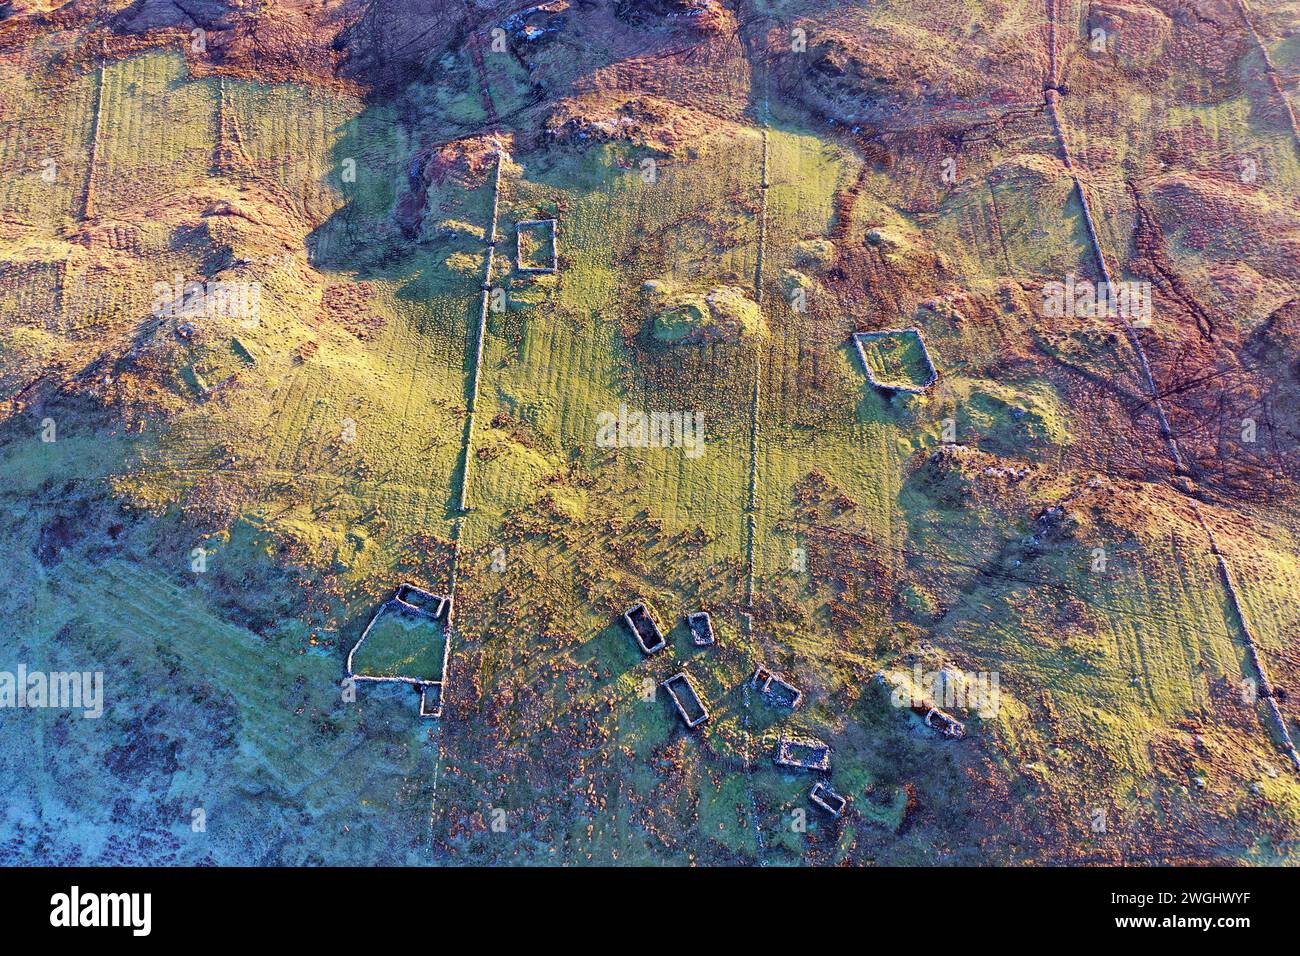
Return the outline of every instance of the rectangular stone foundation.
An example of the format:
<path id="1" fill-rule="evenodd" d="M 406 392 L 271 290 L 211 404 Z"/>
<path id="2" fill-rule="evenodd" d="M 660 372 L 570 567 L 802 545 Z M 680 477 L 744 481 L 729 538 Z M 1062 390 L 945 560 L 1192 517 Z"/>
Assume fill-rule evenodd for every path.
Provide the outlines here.
<path id="1" fill-rule="evenodd" d="M 661 685 L 669 693 L 680 716 L 688 729 L 693 729 L 708 719 L 708 711 L 684 672 L 680 672 L 665 680 Z"/>
<path id="2" fill-rule="evenodd" d="M 779 765 L 803 770 L 826 771 L 830 770 L 830 746 L 824 742 L 815 739 L 783 736 L 779 741 L 775 761 Z"/>
<path id="3" fill-rule="evenodd" d="M 709 612 L 700 611 L 688 615 L 687 620 L 692 636 L 694 645 L 700 647 L 713 645 L 716 641 L 716 637 Z"/>
<path id="4" fill-rule="evenodd" d="M 808 797 L 812 803 L 833 817 L 840 817 L 847 804 L 847 800 L 836 792 L 826 783 L 820 781 L 815 784 Z"/>
<path id="5" fill-rule="evenodd" d="M 649 613 L 647 607 L 642 603 L 638 603 L 629 609 L 623 616 L 624 622 L 631 631 L 643 653 L 649 655 L 661 650 L 667 644 L 664 635 Z"/>

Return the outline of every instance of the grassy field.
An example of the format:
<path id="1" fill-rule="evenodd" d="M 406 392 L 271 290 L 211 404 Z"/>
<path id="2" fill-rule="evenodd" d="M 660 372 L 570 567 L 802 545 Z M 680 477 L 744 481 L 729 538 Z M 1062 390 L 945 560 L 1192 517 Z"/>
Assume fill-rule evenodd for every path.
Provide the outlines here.
<path id="1" fill-rule="evenodd" d="M 712 115 L 707 132 L 668 152 L 625 141 L 504 141 L 497 247 L 472 434 L 466 424 L 492 190 L 489 140 L 449 139 L 521 110 L 535 93 L 516 59 L 459 54 L 390 101 L 295 85 L 191 77 L 180 54 L 156 51 L 44 77 L 4 59 L 0 151 L 16 172 L 0 186 L 0 382 L 9 401 L 0 429 L 0 539 L 12 583 L 0 603 L 13 634 L 0 666 L 90 662 L 106 672 L 111 707 L 101 723 L 44 712 L 0 734 L 0 764 L 18 783 L 0 818 L 0 858 L 214 862 L 841 863 L 1113 862 L 1181 859 L 1294 862 L 1300 794 L 1248 695 L 1245 649 L 1205 539 L 1183 497 L 1152 472 L 1161 451 L 1141 408 L 1137 363 L 1100 328 L 1041 319 L 1035 302 L 1041 282 L 1095 271 L 1073 179 L 1056 158 L 1048 120 L 1032 112 L 966 144 L 899 137 L 883 145 L 809 123 L 777 96 L 767 109 L 767 190 L 759 100 L 744 121 Z M 1300 171 L 1286 137 L 1261 117 L 1257 77 L 1188 106 L 1175 78 L 1117 116 L 1102 65 L 1082 63 L 1062 109 L 1107 251 L 1122 273 L 1143 202 L 1170 220 L 1179 178 L 1207 178 L 1247 157 L 1263 172 L 1250 201 L 1288 209 Z M 457 570 L 443 719 L 421 721 L 411 689 L 363 685 L 354 703 L 340 689 L 346 654 L 398 580 L 449 593 Z M 1286 508 L 1207 501 L 1263 649 L 1290 680 L 1299 526 Z M 876 672 L 914 667 L 1000 675 L 1001 710 L 970 719 L 966 741 L 942 742 L 877 685 Z M 701 295 L 725 285 L 758 304 L 765 333 L 686 345 L 656 339 L 647 282 Z M 869 387 L 851 340 L 855 330 L 920 326 L 942 378 L 926 395 L 891 397 Z M 155 284 L 179 277 L 257 279 L 262 307 L 254 322 L 207 316 L 188 329 L 151 311 Z M 436 677 L 443 672 L 444 626 L 385 613 L 356 661 L 359 674 Z M 827 740 L 847 815 L 833 822 L 807 804 L 814 778 L 772 763 L 782 733 Z M 699 417 L 703 449 L 601 442 L 598 422 L 627 412 Z M 1169 254 L 1201 290 L 1240 248 L 1170 229 Z M 557 219 L 557 274 L 523 274 L 513 260 L 516 222 Z M 687 732 L 659 683 L 686 672 L 711 718 Z M 643 600 L 669 637 L 665 651 L 643 656 L 620 616 Z M 798 711 L 771 705 L 748 682 L 758 664 L 778 671 L 805 695 Z M 924 380 L 916 354 L 874 345 L 880 375 Z M 695 648 L 684 616 L 711 611 L 720 643 Z M 96 102 L 101 104 L 92 217 L 82 215 Z M 53 370 L 73 385 L 28 406 L 27 386 Z M 1257 310 L 1233 320 L 1252 330 L 1276 303 L 1277 287 L 1262 281 Z M 752 627 L 742 616 L 751 517 L 755 587 Z M 1250 260 L 1267 282 L 1281 282 L 1274 249 Z M 467 514 L 454 508 L 463 455 L 469 458 Z M 757 431 L 755 512 L 749 515 L 751 419 Z"/>
<path id="2" fill-rule="evenodd" d="M 420 680 L 438 680 L 442 677 L 446 643 L 444 626 L 431 619 L 386 607 L 381 610 L 371 626 L 365 641 L 358 649 L 353 660 L 354 672 L 361 675 L 384 677 L 404 677 Z"/>

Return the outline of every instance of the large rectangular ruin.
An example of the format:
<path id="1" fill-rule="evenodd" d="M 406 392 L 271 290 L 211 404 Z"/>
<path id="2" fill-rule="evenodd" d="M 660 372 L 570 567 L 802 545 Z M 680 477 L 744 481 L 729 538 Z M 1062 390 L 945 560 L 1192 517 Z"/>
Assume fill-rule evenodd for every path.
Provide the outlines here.
<path id="1" fill-rule="evenodd" d="M 623 616 L 624 621 L 635 637 L 642 652 L 646 654 L 652 654 L 662 649 L 667 644 L 664 635 L 651 616 L 645 604 L 639 603 L 629 609 Z"/>
<path id="2" fill-rule="evenodd" d="M 687 728 L 691 730 L 707 720 L 709 715 L 707 709 L 685 673 L 680 672 L 665 680 L 661 685 L 669 694 L 676 708 Z"/>
<path id="3" fill-rule="evenodd" d="M 700 611 L 688 615 L 687 622 L 692 635 L 693 645 L 700 647 L 713 645 L 716 641 L 716 637 L 709 612 Z"/>
<path id="4" fill-rule="evenodd" d="M 813 738 L 783 736 L 779 740 L 776 754 L 774 760 L 779 765 L 803 770 L 826 771 L 830 770 L 830 746 L 824 742 Z"/>
<path id="5" fill-rule="evenodd" d="M 854 333 L 853 340 L 871 386 L 886 392 L 923 393 L 938 379 L 938 373 L 929 353 L 921 329 L 914 327 L 899 329 L 889 329 Z"/>
<path id="6" fill-rule="evenodd" d="M 346 664 L 347 678 L 354 681 L 405 683 L 419 690 L 421 697 L 419 712 L 421 717 L 436 717 L 442 714 L 442 688 L 445 681 L 450 632 L 451 599 L 409 583 L 401 583 L 391 597 L 377 608 L 359 639 L 349 653 Z"/>
<path id="7" fill-rule="evenodd" d="M 787 707 L 791 709 L 797 708 L 802 700 L 802 692 L 792 684 L 786 681 L 779 675 L 759 665 L 751 678 L 751 685 L 757 688 L 766 700 L 773 705 Z"/>

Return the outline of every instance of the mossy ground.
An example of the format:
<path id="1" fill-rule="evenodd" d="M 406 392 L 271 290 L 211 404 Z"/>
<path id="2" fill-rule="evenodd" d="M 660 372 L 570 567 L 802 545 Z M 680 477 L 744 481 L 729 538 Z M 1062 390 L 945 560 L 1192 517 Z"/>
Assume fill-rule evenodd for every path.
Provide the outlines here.
<path id="1" fill-rule="evenodd" d="M 445 640 L 445 631 L 442 624 L 425 616 L 413 614 L 387 606 L 378 613 L 363 644 L 358 648 L 353 658 L 354 672 L 359 675 L 381 677 L 403 677 L 418 680 L 440 680 L 443 671 Z"/>

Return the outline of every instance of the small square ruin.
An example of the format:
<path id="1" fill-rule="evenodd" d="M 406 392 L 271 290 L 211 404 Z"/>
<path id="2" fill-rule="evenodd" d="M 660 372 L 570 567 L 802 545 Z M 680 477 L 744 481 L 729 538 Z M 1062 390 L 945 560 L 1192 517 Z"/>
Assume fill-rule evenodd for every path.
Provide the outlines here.
<path id="1" fill-rule="evenodd" d="M 847 800 L 822 781 L 818 781 L 813 787 L 809 795 L 810 801 L 815 805 L 833 817 L 839 817 L 847 806 Z"/>
<path id="2" fill-rule="evenodd" d="M 442 682 L 428 682 L 419 685 L 421 696 L 419 715 L 423 718 L 434 718 L 442 716 Z"/>
<path id="3" fill-rule="evenodd" d="M 433 593 L 409 583 L 402 583 L 398 588 L 394 599 L 409 608 L 436 620 L 440 620 L 449 615 L 451 602 L 450 598 Z"/>
<path id="4" fill-rule="evenodd" d="M 693 643 L 696 647 L 710 646 L 716 643 L 716 637 L 709 612 L 700 611 L 688 615 L 687 622 L 692 635 Z"/>
<path id="5" fill-rule="evenodd" d="M 525 273 L 544 274 L 558 272 L 558 221 L 553 219 L 519 221 L 516 225 L 516 264 L 518 271 Z"/>
<path id="6" fill-rule="evenodd" d="M 796 709 L 802 701 L 802 692 L 779 675 L 759 665 L 751 678 L 751 685 L 757 688 L 766 700 L 775 706 L 780 706 Z"/>
<path id="7" fill-rule="evenodd" d="M 911 708 L 921 716 L 926 726 L 939 731 L 944 736 L 951 739 L 962 739 L 966 734 L 966 729 L 964 724 L 948 713 L 936 707 L 927 707 L 923 706 Z"/>

